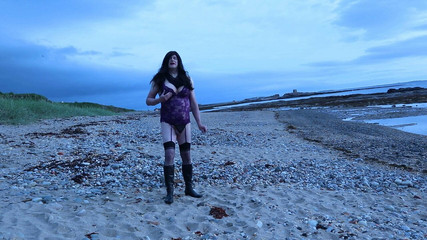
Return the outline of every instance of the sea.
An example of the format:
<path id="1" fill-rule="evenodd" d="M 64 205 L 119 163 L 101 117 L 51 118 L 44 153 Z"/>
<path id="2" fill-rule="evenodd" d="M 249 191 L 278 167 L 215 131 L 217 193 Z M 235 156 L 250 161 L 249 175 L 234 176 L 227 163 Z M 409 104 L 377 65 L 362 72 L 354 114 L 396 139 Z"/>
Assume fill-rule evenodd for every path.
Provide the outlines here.
<path id="1" fill-rule="evenodd" d="M 427 80 L 418 80 L 420 81 L 415 81 L 381 85 L 376 85 L 365 87 L 348 89 L 336 90 L 323 91 L 311 96 L 299 97 L 283 99 L 261 101 L 237 104 L 218 107 L 209 110 L 205 110 L 204 112 L 228 109 L 235 107 L 244 106 L 262 103 L 266 103 L 282 101 L 287 101 L 305 99 L 316 97 L 343 96 L 353 94 L 361 94 L 384 93 L 391 89 L 420 87 L 427 88 Z M 400 130 L 417 134 L 427 135 L 427 115 L 423 115 L 419 116 L 416 116 L 397 118 L 377 119 L 367 120 L 364 122 L 378 124 L 394 128 Z M 406 104 L 407 107 L 420 108 L 427 109 L 427 103 L 415 103 L 411 104 Z M 380 105 L 376 106 L 370 106 L 372 107 L 391 108 L 400 106 L 384 105 Z M 277 110 L 290 110 L 294 108 L 281 108 Z M 328 93 L 333 92 L 335 93 Z"/>

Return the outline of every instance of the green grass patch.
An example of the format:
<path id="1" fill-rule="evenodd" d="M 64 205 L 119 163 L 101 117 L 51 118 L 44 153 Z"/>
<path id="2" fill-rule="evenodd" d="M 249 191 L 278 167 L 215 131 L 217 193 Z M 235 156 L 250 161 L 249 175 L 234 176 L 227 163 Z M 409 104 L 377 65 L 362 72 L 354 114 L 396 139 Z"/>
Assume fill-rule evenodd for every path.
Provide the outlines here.
<path id="1" fill-rule="evenodd" d="M 105 116 L 119 114 L 117 113 L 132 111 L 127 109 L 91 103 L 61 103 L 53 102 L 42 96 L 35 94 L 16 94 L 10 93 L 6 94 L 0 93 L 0 124 L 10 124 L 15 125 L 32 123 L 42 119 L 65 118 L 77 116 Z"/>

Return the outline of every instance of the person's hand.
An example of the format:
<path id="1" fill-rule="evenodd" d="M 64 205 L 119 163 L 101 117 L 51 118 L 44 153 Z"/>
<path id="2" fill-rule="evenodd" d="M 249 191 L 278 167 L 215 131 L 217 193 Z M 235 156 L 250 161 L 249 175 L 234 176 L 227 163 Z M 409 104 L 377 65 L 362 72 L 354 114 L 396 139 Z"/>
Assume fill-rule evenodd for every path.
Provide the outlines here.
<path id="1" fill-rule="evenodd" d="M 206 126 L 201 124 L 201 125 L 198 126 L 200 131 L 203 133 L 206 133 L 207 131 L 207 127 Z"/>
<path id="2" fill-rule="evenodd" d="M 168 92 L 167 94 L 165 90 L 160 96 L 159 98 L 161 103 L 168 101 L 172 96 L 173 95 L 172 92 Z"/>

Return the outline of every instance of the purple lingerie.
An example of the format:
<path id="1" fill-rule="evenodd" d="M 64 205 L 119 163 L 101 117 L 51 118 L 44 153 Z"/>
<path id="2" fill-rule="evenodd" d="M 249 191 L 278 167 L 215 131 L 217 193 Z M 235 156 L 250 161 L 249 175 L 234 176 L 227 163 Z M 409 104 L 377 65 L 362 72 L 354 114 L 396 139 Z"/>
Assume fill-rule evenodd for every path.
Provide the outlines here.
<path id="1" fill-rule="evenodd" d="M 191 91 L 187 88 L 183 86 L 182 90 L 177 93 L 174 92 L 174 90 L 164 85 L 162 91 L 166 93 L 171 92 L 173 95 L 168 101 L 161 103 L 160 122 L 165 122 L 169 124 L 178 128 L 185 127 L 190 121 L 190 95 Z"/>

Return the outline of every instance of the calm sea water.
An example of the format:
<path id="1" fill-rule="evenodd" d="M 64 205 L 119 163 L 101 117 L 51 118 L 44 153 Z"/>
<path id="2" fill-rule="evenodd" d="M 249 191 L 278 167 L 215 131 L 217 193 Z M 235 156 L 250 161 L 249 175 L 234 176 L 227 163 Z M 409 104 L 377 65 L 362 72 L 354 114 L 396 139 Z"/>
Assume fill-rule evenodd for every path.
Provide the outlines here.
<path id="1" fill-rule="evenodd" d="M 421 81 L 415 81 L 402 83 L 382 85 L 353 89 L 349 89 L 339 90 L 339 93 L 321 94 L 304 97 L 300 97 L 285 99 L 274 100 L 254 102 L 248 103 L 238 104 L 226 106 L 215 108 L 215 110 L 232 108 L 234 107 L 243 106 L 260 103 L 267 103 L 281 101 L 287 101 L 303 99 L 307 99 L 313 97 L 343 96 L 353 94 L 365 94 L 380 93 L 387 92 L 391 88 L 405 88 L 420 87 L 427 88 L 427 80 Z M 392 127 L 404 131 L 423 135 L 427 135 L 427 118 L 426 114 L 421 116 L 417 116 L 400 118 L 378 119 L 370 120 L 365 122 L 372 123 L 376 123 L 382 125 Z M 412 107 L 423 108 L 427 108 L 427 103 L 419 103 L 417 104 L 411 104 Z M 393 107 L 390 105 L 384 105 L 382 106 L 375 106 L 378 107 Z M 279 110 L 289 110 L 293 108 L 282 108 Z M 206 111 L 212 111 L 211 109 Z"/>
<path id="2" fill-rule="evenodd" d="M 215 108 L 215 110 L 232 108 L 235 107 L 244 106 L 261 103 L 267 103 L 283 101 L 290 101 L 295 100 L 308 99 L 314 97 L 343 96 L 353 94 L 363 94 L 382 93 L 386 92 L 392 88 L 398 89 L 399 88 L 420 87 L 427 88 L 427 80 L 421 81 L 416 81 L 401 83 L 382 85 L 372 86 L 360 88 L 353 89 L 333 90 L 330 91 L 341 91 L 338 93 L 326 93 L 328 94 L 321 93 L 314 95 L 302 97 L 298 97 L 292 98 L 282 99 L 263 101 L 254 102 L 231 105 Z"/>
<path id="3" fill-rule="evenodd" d="M 402 131 L 409 132 L 417 134 L 426 135 L 427 137 L 427 115 L 422 115 L 420 116 L 414 116 L 397 118 L 377 119 L 366 120 L 365 122 L 369 123 L 373 123 L 394 128 Z M 406 107 L 411 106 L 409 107 L 416 108 L 420 108 L 427 109 L 427 103 L 419 103 L 417 104 L 405 104 Z M 392 105 L 383 105 L 381 106 L 373 106 L 375 107 L 392 108 Z M 401 105 L 397 105 L 394 109 L 398 109 Z"/>
<path id="4" fill-rule="evenodd" d="M 427 135 L 427 115 L 424 115 L 420 116 L 415 116 L 398 118 L 378 119 L 371 120 L 367 120 L 364 122 L 372 123 L 376 123 L 385 126 L 391 127 L 400 130 L 404 131 L 423 135 Z"/>

